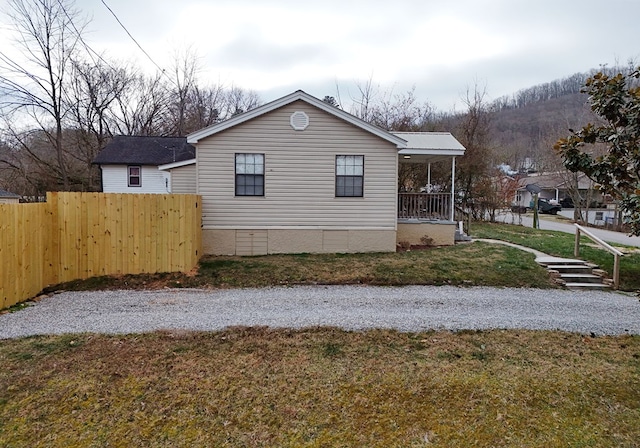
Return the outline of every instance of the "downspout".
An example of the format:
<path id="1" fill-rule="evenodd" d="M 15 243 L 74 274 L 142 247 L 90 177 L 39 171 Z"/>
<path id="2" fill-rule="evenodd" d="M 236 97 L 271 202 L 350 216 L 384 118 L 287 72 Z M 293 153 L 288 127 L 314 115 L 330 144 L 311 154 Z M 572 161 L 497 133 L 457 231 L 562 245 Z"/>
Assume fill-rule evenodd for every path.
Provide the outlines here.
<path id="1" fill-rule="evenodd" d="M 395 190 L 396 194 L 395 207 L 394 206 L 395 211 L 394 230 L 396 233 L 396 243 L 397 241 L 398 220 L 399 214 L 399 192 L 398 188 L 399 184 L 399 155 L 396 151 L 396 161 L 395 165 L 396 169 L 395 174 Z"/>
<path id="2" fill-rule="evenodd" d="M 454 211 L 455 207 L 454 203 L 455 183 L 455 156 L 453 156 L 452 159 L 452 168 L 451 189 L 451 203 L 450 220 L 454 222 Z"/>

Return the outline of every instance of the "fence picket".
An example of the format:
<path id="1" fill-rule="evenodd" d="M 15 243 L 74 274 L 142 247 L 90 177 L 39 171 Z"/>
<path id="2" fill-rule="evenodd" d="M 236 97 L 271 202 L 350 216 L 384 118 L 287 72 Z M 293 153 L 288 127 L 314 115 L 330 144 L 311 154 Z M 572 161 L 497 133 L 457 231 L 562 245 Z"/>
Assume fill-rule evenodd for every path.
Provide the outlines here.
<path id="1" fill-rule="evenodd" d="M 151 195 L 53 192 L 47 194 L 47 202 L 38 204 L 0 204 L 0 309 L 8 307 L 34 296 L 47 285 L 102 275 L 187 271 L 196 266 L 201 253 L 201 221 L 200 198 L 196 195 Z"/>

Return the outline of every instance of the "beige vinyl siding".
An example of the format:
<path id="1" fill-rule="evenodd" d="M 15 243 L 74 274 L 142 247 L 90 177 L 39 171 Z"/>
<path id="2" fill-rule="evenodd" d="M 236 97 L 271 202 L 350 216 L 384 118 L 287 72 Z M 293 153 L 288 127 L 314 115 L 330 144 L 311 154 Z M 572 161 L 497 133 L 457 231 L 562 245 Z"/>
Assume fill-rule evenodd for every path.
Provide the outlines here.
<path id="1" fill-rule="evenodd" d="M 171 169 L 171 181 L 172 193 L 187 194 L 197 194 L 196 167 L 196 163 Z"/>
<path id="2" fill-rule="evenodd" d="M 379 228 L 396 229 L 397 146 L 301 101 L 298 101 L 202 140 L 198 144 L 198 192 L 203 198 L 203 228 L 220 228 L 255 229 L 272 227 L 355 228 Z M 235 153 L 265 153 L 265 197 L 235 197 L 234 158 Z M 335 156 L 348 154 L 364 155 L 364 197 L 335 197 Z M 309 125 L 305 131 L 294 131 L 290 125 L 290 115 L 296 111 L 304 111 L 309 117 Z"/>

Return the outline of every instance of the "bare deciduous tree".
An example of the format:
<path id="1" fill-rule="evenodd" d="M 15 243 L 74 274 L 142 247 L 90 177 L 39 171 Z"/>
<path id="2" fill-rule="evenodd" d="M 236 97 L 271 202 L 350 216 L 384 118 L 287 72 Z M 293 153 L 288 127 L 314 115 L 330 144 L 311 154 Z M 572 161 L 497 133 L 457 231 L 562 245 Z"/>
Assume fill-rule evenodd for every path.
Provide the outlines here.
<path id="1" fill-rule="evenodd" d="M 462 205 L 470 211 L 475 219 L 483 218 L 487 207 L 482 204 L 487 202 L 486 198 L 491 195 L 492 185 L 490 179 L 494 173 L 493 167 L 496 165 L 493 160 L 490 139 L 490 117 L 485 99 L 486 95 L 486 88 L 480 88 L 476 82 L 473 89 L 467 89 L 466 96 L 462 99 L 467 108 L 467 112 L 463 115 L 456 132 L 458 139 L 466 149 L 464 156 L 458 159 L 456 179 L 457 190 L 461 195 Z"/>
<path id="2" fill-rule="evenodd" d="M 20 122 L 27 117 L 37 124 L 38 128 L 45 136 L 55 156 L 50 168 L 57 178 L 62 188 L 69 189 L 70 185 L 68 162 L 63 139 L 64 123 L 69 111 L 65 99 L 66 82 L 71 65 L 72 58 L 80 41 L 78 30 L 79 15 L 67 0 L 10 0 L 8 15 L 13 26 L 14 44 L 20 55 L 0 50 L 0 107 L 3 114 L 12 117 L 11 123 Z M 26 152 L 40 163 L 50 163 L 48 157 L 43 157 L 27 145 L 25 139 L 21 139 L 21 144 Z M 14 135 L 19 134 L 14 123 L 12 125 Z"/>

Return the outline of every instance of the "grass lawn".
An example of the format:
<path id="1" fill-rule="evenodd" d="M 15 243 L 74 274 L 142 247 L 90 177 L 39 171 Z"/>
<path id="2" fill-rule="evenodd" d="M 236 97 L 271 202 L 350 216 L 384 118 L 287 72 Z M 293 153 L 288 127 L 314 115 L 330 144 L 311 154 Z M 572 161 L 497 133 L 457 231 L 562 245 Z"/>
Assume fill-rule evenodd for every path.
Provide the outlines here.
<path id="1" fill-rule="evenodd" d="M 264 328 L 232 328 L 222 332 L 200 333 L 169 331 L 127 336 L 69 335 L 0 340 L 0 447 L 126 446 L 159 447 L 213 446 L 218 447 L 483 447 L 487 446 L 548 447 L 636 447 L 640 438 L 640 336 L 598 337 L 547 331 L 481 331 L 404 333 L 388 330 L 351 332 L 330 328 L 275 330 Z M 252 257 L 206 257 L 192 274 L 165 274 L 96 278 L 58 286 L 65 289 L 188 287 L 257 287 L 273 285 L 366 283 L 380 285 L 435 284 L 537 287 L 554 288 L 545 270 L 535 264 L 533 255 L 510 247 L 479 243 L 386 254 L 314 255 L 307 254 Z M 573 236 L 512 226 L 475 224 L 473 236 L 504 239 L 560 256 L 571 256 Z M 623 285 L 634 289 L 638 281 L 638 254 L 623 258 Z M 605 256 L 589 246 L 584 255 L 606 268 Z"/>
<path id="2" fill-rule="evenodd" d="M 39 337 L 0 341 L 0 446 L 12 447 L 125 446 L 158 447 L 257 447 L 261 446 L 304 447 L 468 447 L 483 446 L 552 447 L 636 447 L 640 438 L 640 336 L 595 337 L 557 332 L 512 331 L 399 333 L 394 331 L 347 332 L 334 329 L 279 330 L 237 328 L 215 333 L 162 332 L 141 335 L 119 336 L 84 335 Z"/>
<path id="3" fill-rule="evenodd" d="M 561 232 L 535 229 L 515 225 L 483 223 L 472 223 L 471 232 L 473 237 L 498 239 L 537 249 L 550 255 L 569 258 L 574 258 L 574 245 L 575 235 Z M 612 244 L 614 247 L 618 247 L 627 254 L 621 258 L 620 277 L 620 289 L 627 291 L 640 291 L 640 250 L 636 248 L 627 248 Z M 580 246 L 580 258 L 595 263 L 612 275 L 613 269 L 613 255 L 599 247 L 586 237 L 582 236 Z"/>
<path id="4" fill-rule="evenodd" d="M 424 250 L 395 253 L 272 255 L 252 257 L 220 256 L 205 257 L 201 261 L 198 270 L 190 275 L 178 274 L 131 275 L 119 277 L 111 276 L 71 282 L 57 286 L 51 289 L 79 290 L 129 288 L 188 287 L 261 287 L 278 285 L 325 284 L 415 285 L 413 284 L 551 288 L 555 287 L 545 270 L 536 264 L 533 255 L 513 248 L 478 242 L 446 247 L 435 247 Z"/>

